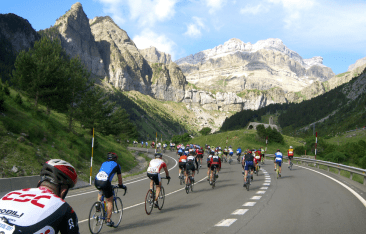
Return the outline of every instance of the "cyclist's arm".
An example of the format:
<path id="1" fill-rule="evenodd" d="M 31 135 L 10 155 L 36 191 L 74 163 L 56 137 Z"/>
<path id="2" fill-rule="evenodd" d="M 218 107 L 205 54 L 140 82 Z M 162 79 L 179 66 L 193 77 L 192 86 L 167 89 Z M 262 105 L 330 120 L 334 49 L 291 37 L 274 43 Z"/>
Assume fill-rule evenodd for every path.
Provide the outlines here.
<path id="1" fill-rule="evenodd" d="M 169 177 L 169 173 L 167 167 L 165 165 L 163 168 L 166 174 L 166 177 Z"/>
<path id="2" fill-rule="evenodd" d="M 76 214 L 72 208 L 70 206 L 69 208 L 65 215 L 60 224 L 60 233 L 63 234 L 80 234 L 79 232 L 78 219 Z"/>
<path id="3" fill-rule="evenodd" d="M 122 178 L 121 174 L 117 174 L 118 180 L 118 184 L 121 185 L 123 184 Z"/>
<path id="4" fill-rule="evenodd" d="M 195 160 L 196 168 L 198 168 L 197 156 L 196 158 L 195 156 Z"/>

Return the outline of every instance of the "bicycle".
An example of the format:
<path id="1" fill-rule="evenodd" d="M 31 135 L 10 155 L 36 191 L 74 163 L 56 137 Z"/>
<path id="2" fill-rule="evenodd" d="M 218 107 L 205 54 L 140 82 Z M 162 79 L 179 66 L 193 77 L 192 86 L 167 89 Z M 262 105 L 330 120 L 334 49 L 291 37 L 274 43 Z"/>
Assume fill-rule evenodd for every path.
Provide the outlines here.
<path id="1" fill-rule="evenodd" d="M 92 207 L 89 214 L 88 225 L 89 223 L 89 229 L 92 234 L 98 234 L 101 230 L 107 218 L 107 206 L 104 200 L 104 194 L 103 194 L 100 201 L 95 202 Z M 112 214 L 116 214 L 120 216 L 119 217 L 118 222 L 115 223 L 114 228 L 117 228 L 120 223 L 122 219 L 123 213 L 123 204 L 121 199 L 117 195 L 119 186 L 113 186 L 113 207 Z M 124 197 L 127 191 L 126 189 L 123 195 Z"/>
<path id="2" fill-rule="evenodd" d="M 145 202 L 145 210 L 147 215 L 150 215 L 154 207 L 155 196 L 156 192 L 155 187 L 156 185 L 154 181 L 153 185 L 153 189 L 149 189 L 146 195 Z M 164 204 L 165 198 L 165 191 L 163 186 L 161 186 L 160 195 L 159 193 L 158 202 L 158 207 L 156 207 L 160 210 L 162 210 Z M 168 178 L 164 177 L 160 179 L 166 179 Z M 167 184 L 169 184 L 170 180 L 169 178 Z"/>
<path id="3" fill-rule="evenodd" d="M 259 161 L 256 165 L 255 171 L 256 169 L 256 175 L 259 176 L 259 170 L 260 166 L 259 165 Z"/>
<path id="4" fill-rule="evenodd" d="M 189 192 L 190 189 L 193 193 L 193 191 L 194 180 L 192 176 L 192 171 L 190 170 L 188 171 L 187 172 L 188 180 L 186 185 L 185 188 L 187 195 Z"/>
<path id="5" fill-rule="evenodd" d="M 277 180 L 280 176 L 281 177 L 279 173 L 279 164 L 280 163 L 276 162 L 277 166 L 276 165 L 276 170 Z"/>
<path id="6" fill-rule="evenodd" d="M 180 185 L 185 184 L 184 173 L 183 169 L 182 168 L 180 175 L 179 174 L 180 181 Z"/>
<path id="7" fill-rule="evenodd" d="M 211 185 L 213 190 L 215 187 L 216 179 L 218 178 L 216 165 L 214 168 L 212 181 Z M 211 171 L 210 174 L 211 176 Z"/>
<path id="8" fill-rule="evenodd" d="M 167 152 L 166 151 L 166 148 L 163 148 L 163 153 Z"/>
<path id="9" fill-rule="evenodd" d="M 291 159 L 287 159 L 290 160 L 290 166 L 288 167 L 291 171 L 292 169 L 293 164 Z"/>
<path id="10" fill-rule="evenodd" d="M 247 177 L 246 181 L 245 186 L 247 190 L 248 192 L 249 190 L 251 178 L 251 172 L 252 171 L 248 170 Z"/>

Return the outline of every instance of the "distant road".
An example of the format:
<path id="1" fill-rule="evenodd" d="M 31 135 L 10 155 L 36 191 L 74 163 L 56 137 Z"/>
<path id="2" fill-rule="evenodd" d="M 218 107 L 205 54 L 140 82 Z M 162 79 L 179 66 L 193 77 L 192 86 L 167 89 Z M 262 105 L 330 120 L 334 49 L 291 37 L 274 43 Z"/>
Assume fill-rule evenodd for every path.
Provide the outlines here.
<path id="1" fill-rule="evenodd" d="M 215 190 L 210 187 L 206 179 L 207 169 L 205 163 L 196 177 L 196 184 L 192 193 L 186 194 L 178 179 L 177 155 L 167 150 L 168 166 L 172 179 L 169 185 L 163 179 L 163 185 L 167 194 L 162 212 L 155 208 L 150 216 L 146 215 L 144 208 L 144 199 L 150 184 L 145 173 L 123 182 L 128 185 L 128 192 L 124 198 L 120 192 L 124 207 L 124 212 L 122 221 L 119 227 L 115 229 L 104 226 L 101 233 L 185 233 L 302 233 L 306 234 L 315 233 L 365 233 L 366 227 L 366 207 L 351 192 L 331 179 L 302 167 L 294 166 L 292 172 L 284 166 L 281 178 L 277 180 L 273 168 L 273 162 L 267 160 L 258 177 L 255 175 L 249 192 L 244 189 L 240 164 L 231 165 L 224 163 L 217 182 Z M 87 220 L 90 208 L 97 198 L 97 191 L 91 187 L 82 189 L 70 191 L 66 201 L 73 207 L 79 218 L 80 233 L 89 233 Z M 350 183 L 350 187 L 365 198 L 366 190 L 364 185 L 357 186 Z M 264 172 L 269 173 L 266 177 Z"/>

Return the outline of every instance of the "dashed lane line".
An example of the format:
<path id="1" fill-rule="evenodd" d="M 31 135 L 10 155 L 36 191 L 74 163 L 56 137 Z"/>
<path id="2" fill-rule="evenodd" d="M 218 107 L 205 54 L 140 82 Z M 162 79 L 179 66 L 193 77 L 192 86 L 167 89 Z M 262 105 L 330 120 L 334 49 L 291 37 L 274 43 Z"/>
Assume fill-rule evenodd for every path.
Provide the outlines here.
<path id="1" fill-rule="evenodd" d="M 266 191 L 257 191 L 256 194 L 265 194 Z"/>
<path id="2" fill-rule="evenodd" d="M 254 196 L 250 199 L 255 200 L 260 200 L 262 196 Z"/>
<path id="3" fill-rule="evenodd" d="M 257 203 L 255 202 L 246 202 L 246 203 L 241 206 L 253 206 Z"/>
<path id="4" fill-rule="evenodd" d="M 218 223 L 214 226 L 221 226 L 228 227 L 234 223 L 237 219 L 224 219 L 222 220 Z"/>
<path id="5" fill-rule="evenodd" d="M 243 215 L 250 209 L 239 209 L 235 210 L 232 214 L 233 215 Z"/>

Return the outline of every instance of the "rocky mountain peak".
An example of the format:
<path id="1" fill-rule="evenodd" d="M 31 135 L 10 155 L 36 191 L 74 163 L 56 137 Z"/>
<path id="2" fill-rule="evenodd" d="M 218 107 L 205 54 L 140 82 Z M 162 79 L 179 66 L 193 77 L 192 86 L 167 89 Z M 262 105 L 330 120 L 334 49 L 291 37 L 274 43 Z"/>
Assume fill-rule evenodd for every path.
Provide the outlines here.
<path id="1" fill-rule="evenodd" d="M 172 62 L 171 57 L 171 55 L 157 50 L 158 49 L 152 46 L 150 47 L 145 49 L 141 49 L 139 50 L 142 56 L 148 61 L 154 63 L 160 63 L 169 64 Z"/>

